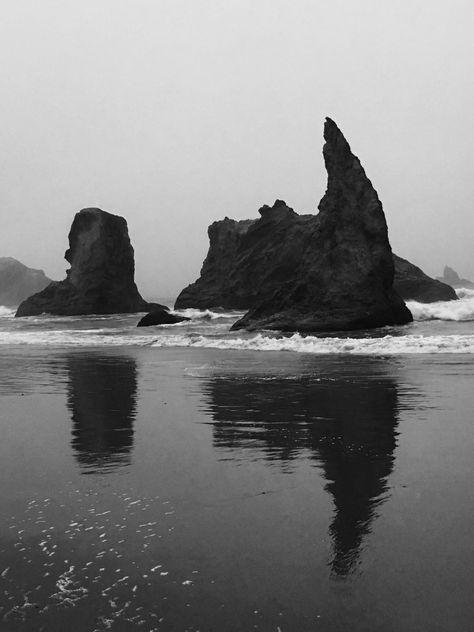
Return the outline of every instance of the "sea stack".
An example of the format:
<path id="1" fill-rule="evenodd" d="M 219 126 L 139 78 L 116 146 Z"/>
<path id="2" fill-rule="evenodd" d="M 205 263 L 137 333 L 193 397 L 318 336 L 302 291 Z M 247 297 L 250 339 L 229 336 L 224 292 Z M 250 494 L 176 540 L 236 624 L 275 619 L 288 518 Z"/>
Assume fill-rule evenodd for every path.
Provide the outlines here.
<path id="1" fill-rule="evenodd" d="M 324 127 L 325 143 L 323 153 L 328 176 L 327 190 L 319 205 L 319 213 L 306 228 L 305 237 L 300 244 L 301 249 L 287 273 L 288 279 L 274 294 L 251 309 L 233 328 L 266 329 L 307 332 L 361 329 L 409 323 L 413 318 L 401 297 L 393 290 L 394 264 L 382 205 L 358 158 L 352 154 L 349 145 L 335 122 L 328 118 Z M 266 220 L 263 215 L 257 224 L 265 221 L 272 222 L 270 209 Z"/>
<path id="2" fill-rule="evenodd" d="M 29 268 L 19 261 L 11 257 L 0 257 L 0 305 L 9 306 L 18 306 L 25 299 L 35 293 L 40 291 L 46 287 L 51 281 L 42 270 Z"/>
<path id="3" fill-rule="evenodd" d="M 439 281 L 449 285 L 453 288 L 459 288 L 474 289 L 474 282 L 464 278 L 460 278 L 459 274 L 453 269 L 446 265 L 443 272 L 443 277 L 438 278 Z"/>
<path id="4" fill-rule="evenodd" d="M 266 205 L 259 210 L 268 217 L 271 210 L 274 221 L 270 232 L 268 223 L 259 225 L 256 231 L 252 228 L 259 220 L 232 220 L 227 217 L 210 225 L 208 229 L 209 249 L 198 279 L 181 291 L 175 303 L 175 309 L 197 308 L 202 309 L 224 308 L 230 310 L 248 310 L 265 297 L 271 296 L 285 279 L 287 273 L 295 263 L 306 237 L 306 227 L 317 220 L 316 216 L 297 214 L 281 200 L 277 200 L 272 208 Z M 430 277 L 414 264 L 393 253 L 394 275 L 393 287 L 402 299 L 427 303 L 459 299 L 451 286 Z"/>
<path id="5" fill-rule="evenodd" d="M 265 205 L 259 209 L 261 219 L 236 221 L 227 218 L 213 223 L 208 230 L 210 245 L 208 254 L 202 267 L 200 278 L 181 292 L 176 301 L 175 308 L 180 309 L 195 307 L 202 309 L 217 307 L 233 310 L 246 310 L 258 303 L 262 298 L 272 296 L 283 284 L 294 276 L 301 252 L 302 244 L 316 216 L 309 215 L 299 215 L 282 200 L 276 200 L 272 207 Z"/>
<path id="6" fill-rule="evenodd" d="M 21 303 L 15 316 L 28 316 L 46 313 L 61 315 L 75 315 L 125 313 L 145 311 L 155 308 L 156 304 L 148 303 L 141 297 L 134 281 L 134 251 L 129 239 L 127 223 L 123 217 L 114 215 L 97 208 L 86 208 L 76 214 L 69 233 L 69 247 L 64 256 L 71 266 L 64 281 L 53 282 L 42 291 L 30 297 Z"/>
<path id="7" fill-rule="evenodd" d="M 394 287 L 394 259 L 388 239 L 386 222 L 381 203 L 358 159 L 351 153 L 349 145 L 334 122 L 327 118 L 324 133 L 326 143 L 323 150 L 328 176 L 327 191 L 319 206 L 319 215 L 299 215 L 282 200 L 277 200 L 272 207 L 265 205 L 259 210 L 260 219 L 236 221 L 226 218 L 209 226 L 210 247 L 198 280 L 184 289 L 174 304 L 177 309 L 190 307 L 206 308 L 247 309 L 251 310 L 233 328 L 276 329 L 291 331 L 347 330 L 408 323 L 412 320 L 411 314 Z"/>

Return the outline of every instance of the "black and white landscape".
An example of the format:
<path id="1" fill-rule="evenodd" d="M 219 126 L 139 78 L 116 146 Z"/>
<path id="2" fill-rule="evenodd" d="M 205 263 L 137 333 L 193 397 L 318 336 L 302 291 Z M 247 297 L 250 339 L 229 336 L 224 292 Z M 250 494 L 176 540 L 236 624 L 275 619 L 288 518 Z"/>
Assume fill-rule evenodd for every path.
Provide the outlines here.
<path id="1" fill-rule="evenodd" d="M 474 6 L 467 2 L 310 1 L 72 0 L 27 0 L 3 5 L 0 32 L 2 107 L 2 228 L 0 235 L 0 632 L 251 632 L 458 632 L 471 629 L 474 620 L 472 535 L 474 327 L 472 80 Z"/>

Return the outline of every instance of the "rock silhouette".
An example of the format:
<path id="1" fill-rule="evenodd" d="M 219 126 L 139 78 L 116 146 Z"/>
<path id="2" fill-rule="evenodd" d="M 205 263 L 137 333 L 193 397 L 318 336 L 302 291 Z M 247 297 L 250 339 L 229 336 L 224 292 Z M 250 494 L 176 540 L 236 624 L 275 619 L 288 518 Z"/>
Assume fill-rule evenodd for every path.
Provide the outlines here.
<path id="1" fill-rule="evenodd" d="M 413 300 L 424 303 L 439 301 L 457 300 L 458 298 L 453 288 L 445 282 L 431 278 L 427 275 L 418 267 L 406 260 L 394 254 L 393 256 L 395 269 L 394 288 L 404 300 Z"/>
<path id="2" fill-rule="evenodd" d="M 65 280 L 51 283 L 47 288 L 23 301 L 19 306 L 16 316 L 27 316 L 45 313 L 66 315 L 125 313 L 144 311 L 161 306 L 144 301 L 139 293 L 134 280 L 134 252 L 129 238 L 126 220 L 122 217 L 108 213 L 97 208 L 86 208 L 77 213 L 73 221 L 69 235 L 69 248 L 65 254 L 65 258 L 71 265 Z"/>
<path id="3" fill-rule="evenodd" d="M 474 288 L 474 282 L 464 278 L 460 278 L 458 273 L 454 270 L 448 266 L 445 266 L 442 277 L 438 277 L 438 280 L 449 285 L 454 288 Z"/>
<path id="4" fill-rule="evenodd" d="M 402 299 L 393 288 L 394 266 L 382 205 L 371 183 L 338 127 L 331 119 L 326 119 L 324 131 L 325 143 L 323 152 L 328 175 L 327 191 L 320 203 L 318 215 L 299 215 L 279 199 L 272 207 L 262 206 L 259 220 L 237 222 L 228 219 L 212 224 L 209 230 L 211 246 L 198 280 L 183 290 L 176 301 L 176 308 L 220 306 L 233 309 L 249 309 L 248 313 L 234 325 L 235 329 L 274 329 L 288 331 L 320 331 L 360 329 L 411 322 L 412 318 Z"/>
<path id="5" fill-rule="evenodd" d="M 19 261 L 11 257 L 0 257 L 0 305 L 11 306 L 18 306 L 25 299 L 35 293 L 44 289 L 51 281 L 42 270 L 29 268 Z"/>
<path id="6" fill-rule="evenodd" d="M 202 309 L 219 306 L 228 309 L 242 310 L 248 309 L 264 296 L 270 296 L 280 288 L 281 284 L 288 280 L 298 264 L 300 242 L 304 238 L 306 226 L 315 218 L 310 215 L 302 216 L 297 214 L 281 200 L 276 200 L 272 208 L 265 206 L 260 209 L 261 220 L 250 220 L 236 221 L 228 218 L 214 223 L 209 227 L 210 249 L 203 265 L 200 278 L 181 292 L 176 301 L 175 307 L 179 309 L 194 307 Z"/>
<path id="7" fill-rule="evenodd" d="M 157 325 L 168 324 L 173 324 L 181 322 L 190 320 L 190 318 L 176 315 L 169 312 L 167 308 L 164 307 L 153 311 L 147 314 L 138 322 L 137 327 L 141 327 Z"/>
<path id="8" fill-rule="evenodd" d="M 210 309 L 219 307 L 232 310 L 248 310 L 260 300 L 262 296 L 270 295 L 277 290 L 280 283 L 284 281 L 283 272 L 290 267 L 291 256 L 298 252 L 299 244 L 298 240 L 304 236 L 303 231 L 296 232 L 294 224 L 301 221 L 302 216 L 290 212 L 287 223 L 280 221 L 276 226 L 278 233 L 282 240 L 287 235 L 282 245 L 284 249 L 274 252 L 274 262 L 284 258 L 288 265 L 264 265 L 264 259 L 268 258 L 268 254 L 261 255 L 261 249 L 267 239 L 271 242 L 271 237 L 264 233 L 257 238 L 251 233 L 249 238 L 245 235 L 258 220 L 244 220 L 238 221 L 227 218 L 213 223 L 208 230 L 210 244 L 208 254 L 203 264 L 199 279 L 182 290 L 175 303 L 177 310 L 192 307 L 203 309 Z M 457 296 L 453 288 L 445 282 L 429 277 L 421 269 L 402 257 L 393 254 L 394 272 L 393 288 L 405 300 L 413 300 L 425 303 L 440 301 L 457 300 Z M 277 200 L 273 208 L 280 207 L 292 211 L 284 202 Z M 291 242 L 293 247 L 285 249 L 283 244 Z"/>

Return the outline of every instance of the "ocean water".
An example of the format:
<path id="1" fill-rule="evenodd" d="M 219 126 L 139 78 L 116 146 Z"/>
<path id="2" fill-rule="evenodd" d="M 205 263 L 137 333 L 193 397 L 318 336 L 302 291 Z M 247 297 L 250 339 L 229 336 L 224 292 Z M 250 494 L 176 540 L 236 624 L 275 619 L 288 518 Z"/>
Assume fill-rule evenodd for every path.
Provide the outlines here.
<path id="1" fill-rule="evenodd" d="M 417 321 L 404 327 L 329 336 L 308 336 L 228 332 L 238 313 L 185 311 L 192 321 L 175 325 L 136 329 L 139 315 L 13 318 L 12 310 L 0 307 L 0 501 L 0 628 L 1 632 L 67 630 L 72 632 L 131 631 L 361 631 L 402 632 L 471 630 L 474 619 L 473 469 L 474 435 L 474 292 L 460 290 L 460 302 L 410 306 Z"/>

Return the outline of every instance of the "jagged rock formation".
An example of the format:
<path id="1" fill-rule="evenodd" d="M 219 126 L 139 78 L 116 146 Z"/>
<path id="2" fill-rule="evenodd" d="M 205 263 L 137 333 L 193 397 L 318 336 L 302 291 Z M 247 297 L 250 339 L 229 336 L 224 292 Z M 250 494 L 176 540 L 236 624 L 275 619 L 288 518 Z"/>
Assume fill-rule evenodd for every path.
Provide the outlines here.
<path id="1" fill-rule="evenodd" d="M 126 220 L 122 217 L 110 214 L 97 208 L 86 208 L 77 213 L 73 221 L 69 235 L 69 248 L 65 254 L 65 258 L 71 265 L 65 280 L 51 283 L 47 288 L 23 301 L 19 307 L 16 316 L 27 316 L 45 313 L 66 315 L 125 313 L 145 311 L 161 306 L 144 301 L 140 295 L 134 281 L 134 252 L 129 238 Z"/>
<path id="2" fill-rule="evenodd" d="M 169 312 L 168 308 L 163 307 L 147 314 L 138 322 L 137 327 L 151 326 L 158 325 L 169 324 L 173 324 L 185 321 L 189 321 L 190 318 L 173 314 Z"/>
<path id="3" fill-rule="evenodd" d="M 324 133 L 326 142 L 323 152 L 328 173 L 328 188 L 319 206 L 319 215 L 299 215 L 278 199 L 272 207 L 264 206 L 259 211 L 261 218 L 252 222 L 234 222 L 228 219 L 213 224 L 209 230 L 211 248 L 202 269 L 200 279 L 183 291 L 176 301 L 176 308 L 221 306 L 240 310 L 250 305 L 250 310 L 233 328 L 274 329 L 289 331 L 318 331 L 358 329 L 411 322 L 412 318 L 403 301 L 393 288 L 394 266 L 382 206 L 358 159 L 351 152 L 349 146 L 335 123 L 327 118 Z"/>
<path id="4" fill-rule="evenodd" d="M 474 282 L 463 278 L 460 278 L 457 272 L 448 266 L 445 266 L 442 277 L 438 277 L 438 280 L 449 285 L 454 288 L 474 288 Z"/>
<path id="5" fill-rule="evenodd" d="M 300 255 L 299 248 L 306 231 L 305 227 L 315 219 L 313 215 L 299 216 L 281 200 L 276 200 L 272 208 L 266 205 L 259 210 L 262 219 L 236 221 L 228 218 L 213 223 L 209 228 L 210 248 L 202 268 L 200 278 L 181 292 L 176 301 L 175 308 L 180 309 L 191 307 L 202 309 L 213 307 L 222 307 L 233 310 L 246 310 L 261 300 L 263 296 L 269 296 L 278 290 L 282 283 L 290 279 Z"/>
<path id="6" fill-rule="evenodd" d="M 210 309 L 220 307 L 231 310 L 248 310 L 265 295 L 270 295 L 277 290 L 280 283 L 284 281 L 283 272 L 290 267 L 288 263 L 292 253 L 297 254 L 300 246 L 297 242 L 304 233 L 294 230 L 303 217 L 315 219 L 313 216 L 300 216 L 292 212 L 288 214 L 288 222 L 282 222 L 286 210 L 291 211 L 284 202 L 276 200 L 273 211 L 280 209 L 279 235 L 281 236 L 283 250 L 277 250 L 270 258 L 275 262 L 271 264 L 269 254 L 265 253 L 260 257 L 261 246 L 269 237 L 263 230 L 258 240 L 251 232 L 249 237 L 245 235 L 258 220 L 244 220 L 238 221 L 227 218 L 213 223 L 208 230 L 210 244 L 208 253 L 202 267 L 200 278 L 182 290 L 175 303 L 175 309 L 183 309 L 191 307 L 202 309 Z M 427 276 L 420 268 L 393 253 L 394 271 L 394 290 L 405 300 L 413 300 L 426 303 L 440 301 L 457 300 L 457 295 L 451 286 Z M 265 206 L 263 212 L 268 212 L 269 207 Z M 279 263 L 280 259 L 288 264 Z"/>
<path id="7" fill-rule="evenodd" d="M 214 222 L 208 227 L 208 234 L 210 242 L 209 252 L 202 266 L 200 279 L 183 289 L 175 303 L 175 309 L 184 309 L 190 307 L 201 309 L 220 306 L 229 309 L 243 310 L 249 308 L 258 298 L 258 287 L 260 283 L 260 273 L 257 278 L 252 278 L 251 270 L 245 270 L 245 262 L 240 261 L 239 253 L 244 253 L 245 248 L 242 244 L 248 231 L 254 224 L 256 220 L 247 220 L 237 221 L 227 218 L 223 220 Z"/>
<path id="8" fill-rule="evenodd" d="M 437 301 L 441 301 L 458 300 L 456 293 L 452 287 L 443 282 L 432 278 L 427 275 L 418 267 L 406 260 L 394 254 L 393 256 L 395 269 L 394 288 L 401 297 L 405 300 L 412 300 L 424 303 L 429 303 Z"/>
<path id="9" fill-rule="evenodd" d="M 42 270 L 34 269 L 29 268 L 19 261 L 11 257 L 0 257 L 0 305 L 9 306 L 18 306 L 25 299 L 31 295 L 44 289 L 51 281 Z"/>

